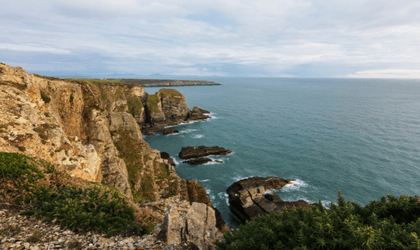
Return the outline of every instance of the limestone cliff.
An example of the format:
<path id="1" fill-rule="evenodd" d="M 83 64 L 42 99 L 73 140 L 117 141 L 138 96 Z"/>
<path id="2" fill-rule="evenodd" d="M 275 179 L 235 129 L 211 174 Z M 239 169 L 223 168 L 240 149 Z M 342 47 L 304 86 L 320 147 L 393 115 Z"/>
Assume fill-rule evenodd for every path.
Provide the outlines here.
<path id="1" fill-rule="evenodd" d="M 187 119 L 190 113 L 183 96 L 175 90 L 161 90 L 155 95 L 159 97 L 155 107 L 150 105 L 150 97 L 143 88 L 133 84 L 84 81 L 61 80 L 27 73 L 24 69 L 0 64 L 0 151 L 22 153 L 57 165 L 59 169 L 75 177 L 94 182 L 98 182 L 115 187 L 128 198 L 134 202 L 153 201 L 165 203 L 165 198 L 171 197 L 191 203 L 197 200 L 190 199 L 185 181 L 177 175 L 169 159 L 163 159 L 159 150 L 154 150 L 143 140 L 141 130 L 146 124 L 165 125 Z"/>

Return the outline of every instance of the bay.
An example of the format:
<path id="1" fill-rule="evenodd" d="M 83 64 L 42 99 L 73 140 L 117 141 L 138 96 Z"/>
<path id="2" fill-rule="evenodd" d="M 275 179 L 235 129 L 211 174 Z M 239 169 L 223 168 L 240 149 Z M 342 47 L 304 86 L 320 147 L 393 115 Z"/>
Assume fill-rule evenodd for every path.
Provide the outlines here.
<path id="1" fill-rule="evenodd" d="M 333 202 L 337 202 L 337 193 L 339 188 L 346 199 L 364 205 L 387 194 L 391 194 L 395 196 L 420 194 L 420 115 L 420 80 L 390 79 L 321 79 L 190 77 L 195 80 L 206 80 L 218 82 L 222 86 L 204 86 L 176 87 L 186 98 L 189 109 L 196 105 L 203 109 L 211 111 L 212 119 L 202 122 L 196 122 L 175 126 L 181 134 L 165 136 L 159 133 L 144 137 L 151 147 L 169 153 L 177 163 L 176 170 L 180 177 L 187 179 L 195 179 L 205 187 L 214 205 L 219 209 L 229 226 L 236 225 L 229 210 L 227 202 L 226 190 L 232 183 L 241 179 L 256 176 L 274 176 L 297 180 L 293 184 L 276 192 L 284 201 L 305 200 L 311 203 L 320 200 L 328 207 Z M 178 156 L 182 146 L 200 146 L 218 146 L 230 149 L 235 153 L 226 156 L 210 157 L 224 161 L 223 163 L 194 166 L 182 163 Z M 145 88 L 150 95 L 161 88 Z"/>

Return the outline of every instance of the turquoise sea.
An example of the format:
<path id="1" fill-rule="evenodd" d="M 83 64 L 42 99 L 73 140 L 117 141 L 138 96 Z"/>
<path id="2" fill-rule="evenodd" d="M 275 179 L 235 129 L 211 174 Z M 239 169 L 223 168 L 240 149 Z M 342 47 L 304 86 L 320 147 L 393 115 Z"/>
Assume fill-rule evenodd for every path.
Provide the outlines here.
<path id="1" fill-rule="evenodd" d="M 177 161 L 176 172 L 184 179 L 195 179 L 205 187 L 214 205 L 219 209 L 229 226 L 235 225 L 227 203 L 226 189 L 234 182 L 244 178 L 255 176 L 274 176 L 297 180 L 293 186 L 288 186 L 277 192 L 284 201 L 292 201 L 302 199 L 312 203 L 320 199 L 327 208 L 332 202 L 337 202 L 337 193 L 340 188 L 346 200 L 356 201 L 362 206 L 389 193 L 395 196 L 420 194 L 420 80 L 384 79 L 307 79 L 285 78 L 192 78 L 220 82 L 222 86 L 196 86 L 175 88 L 185 96 L 190 109 L 195 105 L 210 111 L 213 118 L 207 121 L 174 126 L 181 134 L 165 136 L 159 133 L 144 137 L 151 147 L 168 153 Z M 223 163 L 194 166 L 181 163 L 178 154 L 183 146 L 200 146 L 219 146 L 231 149 L 234 153 L 229 155 L 211 158 L 224 160 Z M 161 88 L 145 88 L 150 95 Z"/>

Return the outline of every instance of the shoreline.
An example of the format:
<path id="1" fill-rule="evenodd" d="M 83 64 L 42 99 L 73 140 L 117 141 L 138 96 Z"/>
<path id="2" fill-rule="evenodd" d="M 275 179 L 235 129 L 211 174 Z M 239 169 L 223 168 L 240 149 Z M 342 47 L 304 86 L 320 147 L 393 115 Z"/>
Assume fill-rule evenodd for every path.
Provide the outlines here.
<path id="1" fill-rule="evenodd" d="M 174 80 L 144 79 L 121 79 L 120 82 L 126 83 L 130 83 L 138 85 L 142 87 L 167 87 L 188 86 L 204 86 L 221 85 L 220 83 L 216 83 L 211 81 L 207 81 L 185 80 Z"/>

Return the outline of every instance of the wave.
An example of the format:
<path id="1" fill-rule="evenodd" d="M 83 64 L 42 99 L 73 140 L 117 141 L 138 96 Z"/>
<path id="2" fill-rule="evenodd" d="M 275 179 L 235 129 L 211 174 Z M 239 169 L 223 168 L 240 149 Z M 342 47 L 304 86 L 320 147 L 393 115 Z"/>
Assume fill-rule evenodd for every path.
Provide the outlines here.
<path id="1" fill-rule="evenodd" d="M 177 166 L 181 163 L 178 161 L 177 161 L 175 157 L 171 157 L 173 160 L 176 166 Z"/>
<path id="2" fill-rule="evenodd" d="M 203 180 L 198 180 L 201 182 L 206 182 L 210 181 L 210 179 L 207 179 Z"/>
<path id="3" fill-rule="evenodd" d="M 298 190 L 302 187 L 305 187 L 309 185 L 303 181 L 299 179 L 295 179 L 297 180 L 291 182 L 291 184 L 288 184 L 281 189 L 280 191 L 283 192 L 297 191 Z"/>
<path id="4" fill-rule="evenodd" d="M 214 160 L 212 162 L 208 162 L 201 165 L 213 165 L 220 164 L 224 163 L 224 161 L 220 162 L 215 162 L 215 159 L 211 159 Z M 218 161 L 220 161 L 219 159 Z"/>
<path id="5" fill-rule="evenodd" d="M 210 112 L 211 113 L 207 115 L 209 115 L 211 119 L 218 119 L 220 118 L 215 116 L 216 113 Z"/>
<path id="6" fill-rule="evenodd" d="M 196 134 L 198 135 L 193 135 L 192 138 L 196 138 L 196 139 L 205 137 L 205 136 L 201 134 Z"/>
<path id="7" fill-rule="evenodd" d="M 184 134 L 182 133 L 188 133 L 198 131 L 198 129 L 185 129 L 187 130 L 183 130 L 178 133 Z"/>
<path id="8" fill-rule="evenodd" d="M 229 200 L 228 196 L 229 197 L 227 193 L 225 192 L 220 192 L 216 195 L 218 195 L 219 199 L 224 200 L 225 200 L 227 206 L 228 205 L 229 207 Z"/>

